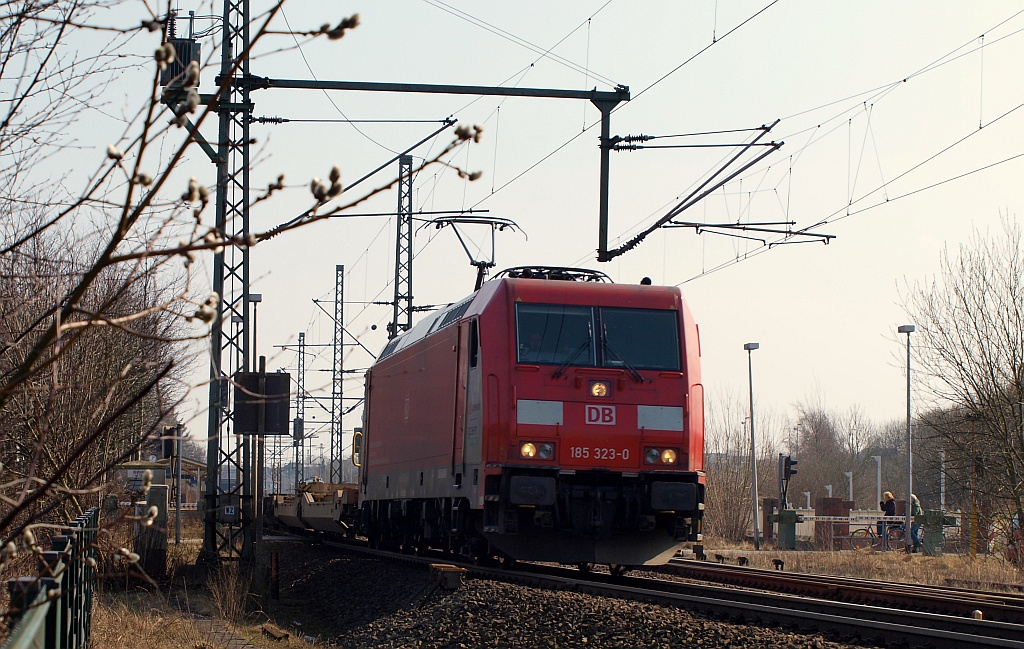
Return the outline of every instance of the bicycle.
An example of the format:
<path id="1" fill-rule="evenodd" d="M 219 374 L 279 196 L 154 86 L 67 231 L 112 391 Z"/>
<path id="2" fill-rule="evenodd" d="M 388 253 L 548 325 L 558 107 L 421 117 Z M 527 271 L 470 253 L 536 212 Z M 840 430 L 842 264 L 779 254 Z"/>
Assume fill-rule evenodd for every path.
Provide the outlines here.
<path id="1" fill-rule="evenodd" d="M 892 549 L 898 548 L 903 542 L 905 534 L 905 524 L 891 523 L 884 523 L 884 538 L 879 536 L 877 532 L 877 525 L 873 524 L 853 530 L 850 535 L 851 539 L 851 545 L 855 548 Z"/>

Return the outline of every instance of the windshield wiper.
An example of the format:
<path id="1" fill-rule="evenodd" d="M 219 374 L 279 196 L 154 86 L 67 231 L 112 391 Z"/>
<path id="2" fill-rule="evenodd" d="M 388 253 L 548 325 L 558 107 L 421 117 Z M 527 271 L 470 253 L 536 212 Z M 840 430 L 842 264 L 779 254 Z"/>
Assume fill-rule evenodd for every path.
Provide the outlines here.
<path id="1" fill-rule="evenodd" d="M 556 379 L 560 377 L 566 370 L 580 355 L 583 351 L 589 349 L 593 339 L 591 328 L 588 322 L 588 336 L 580 345 L 555 371 L 552 375 L 552 378 Z"/>
<path id="2" fill-rule="evenodd" d="M 612 347 L 608 340 L 607 332 L 605 327 L 602 333 L 602 346 L 606 356 L 610 355 L 616 358 L 625 367 L 636 382 L 642 383 L 646 380 L 633 365 L 620 353 Z"/>

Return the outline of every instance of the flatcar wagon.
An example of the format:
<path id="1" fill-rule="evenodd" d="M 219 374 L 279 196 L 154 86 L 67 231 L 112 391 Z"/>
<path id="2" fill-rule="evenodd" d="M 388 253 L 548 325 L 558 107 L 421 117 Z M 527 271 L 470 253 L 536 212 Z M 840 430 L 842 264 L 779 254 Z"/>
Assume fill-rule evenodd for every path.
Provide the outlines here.
<path id="1" fill-rule="evenodd" d="M 432 547 L 506 559 L 623 566 L 664 563 L 683 542 L 700 542 L 704 499 L 703 448 L 703 390 L 700 377 L 698 329 L 678 288 L 611 283 L 602 273 L 567 268 L 518 268 L 502 272 L 469 297 L 430 314 L 410 330 L 390 341 L 367 373 L 363 429 L 357 437 L 361 526 L 373 543 L 419 548 Z"/>

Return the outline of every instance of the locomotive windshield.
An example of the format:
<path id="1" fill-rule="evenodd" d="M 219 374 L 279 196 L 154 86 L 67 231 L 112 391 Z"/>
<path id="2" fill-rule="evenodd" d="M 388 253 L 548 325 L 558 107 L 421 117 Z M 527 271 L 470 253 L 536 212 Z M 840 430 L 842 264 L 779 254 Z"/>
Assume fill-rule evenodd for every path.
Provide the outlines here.
<path id="1" fill-rule="evenodd" d="M 517 308 L 517 324 L 518 362 L 527 363 L 673 371 L 680 371 L 681 362 L 677 311 L 608 307 L 585 307 L 561 305 L 518 303 Z"/>
<path id="2" fill-rule="evenodd" d="M 593 309 L 589 307 L 550 305 L 517 304 L 518 358 L 519 362 L 543 364 L 563 364 L 591 366 L 595 364 L 595 350 L 593 338 Z"/>

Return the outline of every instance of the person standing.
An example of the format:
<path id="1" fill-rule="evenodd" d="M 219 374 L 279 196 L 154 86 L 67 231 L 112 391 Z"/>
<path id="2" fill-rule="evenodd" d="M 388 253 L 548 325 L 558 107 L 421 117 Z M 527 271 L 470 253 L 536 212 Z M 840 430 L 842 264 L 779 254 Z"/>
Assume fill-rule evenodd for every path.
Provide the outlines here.
<path id="1" fill-rule="evenodd" d="M 894 517 L 896 514 L 896 505 L 894 497 L 891 492 L 887 491 L 883 493 L 883 499 L 880 503 L 880 507 L 885 517 Z M 878 532 L 879 536 L 882 540 L 884 550 L 889 550 L 888 527 L 887 521 L 878 521 Z"/>
<path id="2" fill-rule="evenodd" d="M 911 552 L 916 553 L 919 551 L 921 544 L 921 531 L 922 525 L 917 521 L 916 517 L 923 515 L 923 510 L 920 502 L 918 498 L 915 494 L 911 494 L 911 514 L 914 518 L 911 527 L 911 533 L 912 547 Z"/>

